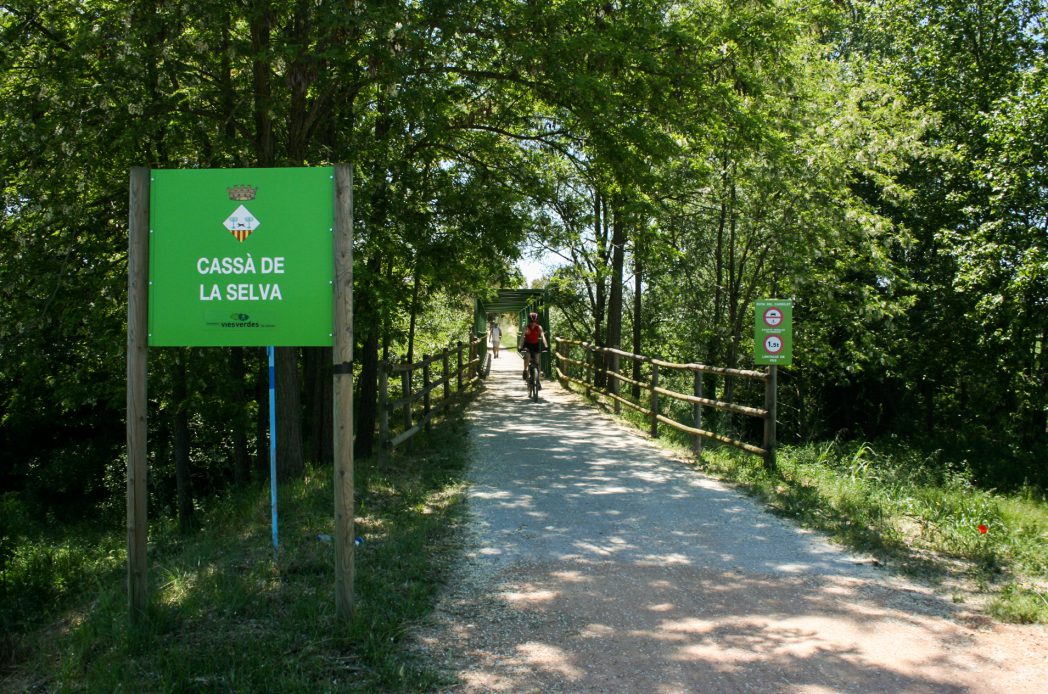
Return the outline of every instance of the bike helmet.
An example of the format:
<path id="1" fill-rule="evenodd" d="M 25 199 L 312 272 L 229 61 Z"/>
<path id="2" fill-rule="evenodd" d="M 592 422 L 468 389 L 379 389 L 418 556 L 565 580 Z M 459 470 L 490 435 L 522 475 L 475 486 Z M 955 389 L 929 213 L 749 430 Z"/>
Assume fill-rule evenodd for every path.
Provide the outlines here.
<path id="1" fill-rule="evenodd" d="M 535 312 L 531 312 L 528 317 L 530 322 L 538 322 L 538 314 Z"/>

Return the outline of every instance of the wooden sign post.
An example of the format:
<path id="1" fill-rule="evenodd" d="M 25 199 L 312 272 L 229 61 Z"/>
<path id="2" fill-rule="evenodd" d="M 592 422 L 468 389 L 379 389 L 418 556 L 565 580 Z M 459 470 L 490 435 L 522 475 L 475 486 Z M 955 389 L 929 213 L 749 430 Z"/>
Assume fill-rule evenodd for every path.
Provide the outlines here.
<path id="1" fill-rule="evenodd" d="M 147 375 L 149 204 L 150 187 L 149 169 L 135 166 L 131 171 L 130 184 L 127 363 L 127 519 L 128 541 L 128 594 L 131 624 L 137 624 L 144 620 L 148 603 L 147 562 Z"/>
<path id="2" fill-rule="evenodd" d="M 352 168 L 346 165 L 335 166 L 334 255 L 335 273 L 334 290 L 333 407 L 334 427 L 333 457 L 334 461 L 335 535 L 335 589 L 337 618 L 347 624 L 352 615 L 354 600 L 354 488 L 352 371 L 353 337 L 352 287 L 353 275 L 352 242 Z"/>
<path id="3" fill-rule="evenodd" d="M 149 346 L 333 346 L 336 607 L 339 619 L 347 622 L 353 612 L 354 549 L 352 383 L 352 173 L 349 165 L 321 168 L 152 171 L 141 166 L 130 170 L 127 377 L 127 431 L 128 595 L 131 624 L 143 622 L 148 609 L 147 552 L 147 354 Z"/>

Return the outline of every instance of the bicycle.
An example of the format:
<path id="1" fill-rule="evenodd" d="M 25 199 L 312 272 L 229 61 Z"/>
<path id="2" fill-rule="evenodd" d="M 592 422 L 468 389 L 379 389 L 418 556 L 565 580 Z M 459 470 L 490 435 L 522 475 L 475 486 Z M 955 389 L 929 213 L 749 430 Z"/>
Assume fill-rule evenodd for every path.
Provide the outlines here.
<path id="1" fill-rule="evenodd" d="M 541 380 L 538 365 L 533 361 L 529 360 L 527 385 L 528 389 L 528 397 L 534 401 L 538 401 L 538 394 L 541 389 Z M 521 354 L 523 358 L 527 359 L 529 353 L 525 350 L 521 350 Z"/>

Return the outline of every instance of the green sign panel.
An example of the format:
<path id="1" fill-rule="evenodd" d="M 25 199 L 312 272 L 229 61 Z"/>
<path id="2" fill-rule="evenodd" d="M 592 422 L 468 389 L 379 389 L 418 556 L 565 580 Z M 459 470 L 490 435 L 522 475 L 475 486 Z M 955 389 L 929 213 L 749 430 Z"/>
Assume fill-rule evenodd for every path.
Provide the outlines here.
<path id="1" fill-rule="evenodd" d="M 334 197 L 333 168 L 260 169 L 155 170 L 150 173 L 149 346 L 330 346 L 333 341 L 333 231 Z"/>
<path id="2" fill-rule="evenodd" d="M 755 328 L 754 333 L 755 365 L 775 365 L 788 366 L 792 364 L 792 301 L 767 299 L 755 301 Z"/>

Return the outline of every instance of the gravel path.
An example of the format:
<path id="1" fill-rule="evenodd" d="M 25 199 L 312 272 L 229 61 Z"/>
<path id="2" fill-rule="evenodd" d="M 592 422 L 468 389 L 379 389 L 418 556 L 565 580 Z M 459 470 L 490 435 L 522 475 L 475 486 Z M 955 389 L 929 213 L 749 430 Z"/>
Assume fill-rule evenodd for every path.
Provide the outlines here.
<path id="1" fill-rule="evenodd" d="M 643 436 L 600 413 L 554 383 L 546 383 L 539 404 L 526 401 L 519 356 L 503 351 L 470 414 L 474 451 L 467 550 L 457 576 L 430 625 L 417 635 L 420 649 L 460 682 L 452 692 L 1043 692 L 1048 690 L 1048 639 L 1043 628 L 991 625 L 923 588 L 888 574 L 867 561 L 762 510 L 753 500 L 681 463 Z"/>

